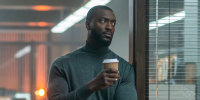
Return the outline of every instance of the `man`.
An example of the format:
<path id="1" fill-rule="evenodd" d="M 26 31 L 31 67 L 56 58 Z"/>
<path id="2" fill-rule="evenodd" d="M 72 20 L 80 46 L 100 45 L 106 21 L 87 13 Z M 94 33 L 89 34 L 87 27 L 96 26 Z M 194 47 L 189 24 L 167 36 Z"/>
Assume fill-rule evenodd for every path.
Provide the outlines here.
<path id="1" fill-rule="evenodd" d="M 48 86 L 47 96 L 49 100 L 137 100 L 137 95 L 135 87 L 135 79 L 133 67 L 127 62 L 123 59 L 114 53 L 108 48 L 111 43 L 115 28 L 116 20 L 115 16 L 113 12 L 109 7 L 103 6 L 96 6 L 91 8 L 88 13 L 86 19 L 86 27 L 88 31 L 88 35 L 86 45 L 81 48 L 70 53 L 55 60 L 51 67 Z M 117 58 L 119 61 L 119 71 L 112 69 L 104 69 L 103 65 L 102 63 L 104 59 L 110 59 L 112 58 Z"/>

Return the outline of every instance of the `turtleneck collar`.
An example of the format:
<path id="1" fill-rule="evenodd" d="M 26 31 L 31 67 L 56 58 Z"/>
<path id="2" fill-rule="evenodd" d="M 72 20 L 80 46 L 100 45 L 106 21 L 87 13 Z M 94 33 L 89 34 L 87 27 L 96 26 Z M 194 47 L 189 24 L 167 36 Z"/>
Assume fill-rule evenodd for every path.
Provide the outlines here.
<path id="1" fill-rule="evenodd" d="M 100 48 L 96 46 L 94 46 L 90 44 L 86 41 L 86 43 L 84 47 L 84 50 L 92 53 L 100 54 L 104 54 L 110 51 L 108 47 L 104 47 Z"/>

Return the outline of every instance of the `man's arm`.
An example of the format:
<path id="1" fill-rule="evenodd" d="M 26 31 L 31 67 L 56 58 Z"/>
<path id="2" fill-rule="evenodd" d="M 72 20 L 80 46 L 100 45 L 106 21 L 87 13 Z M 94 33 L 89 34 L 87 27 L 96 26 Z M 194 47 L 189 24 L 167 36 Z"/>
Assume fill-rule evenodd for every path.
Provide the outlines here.
<path id="1" fill-rule="evenodd" d="M 137 94 L 135 84 L 135 76 L 133 66 L 129 65 L 131 64 L 126 64 L 126 66 L 122 66 L 127 68 L 123 71 L 125 72 L 119 72 L 123 74 L 123 77 L 120 78 L 122 78 L 120 83 L 116 90 L 115 97 L 114 97 L 115 99 L 113 100 L 137 100 Z"/>
<path id="2" fill-rule="evenodd" d="M 69 92 L 69 89 L 67 81 L 65 75 L 67 73 L 64 73 L 62 63 L 58 61 L 57 62 L 55 61 L 52 65 L 51 70 L 50 68 L 50 73 L 48 85 L 47 94 L 48 100 L 86 100 L 92 93 L 85 84 L 84 86 L 83 86 L 79 88 L 74 90 L 74 91 Z"/>

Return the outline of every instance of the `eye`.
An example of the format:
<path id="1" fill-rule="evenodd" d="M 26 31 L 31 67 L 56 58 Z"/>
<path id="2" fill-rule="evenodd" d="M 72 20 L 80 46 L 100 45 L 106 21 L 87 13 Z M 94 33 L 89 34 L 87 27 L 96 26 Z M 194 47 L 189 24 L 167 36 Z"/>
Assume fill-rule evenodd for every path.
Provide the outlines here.
<path id="1" fill-rule="evenodd" d="M 100 19 L 99 22 L 101 23 L 105 23 L 107 21 L 104 19 Z"/>
<path id="2" fill-rule="evenodd" d="M 116 23 L 114 21 L 110 23 L 113 25 L 114 27 Z"/>
<path id="3" fill-rule="evenodd" d="M 115 26 L 116 25 L 116 21 L 115 20 L 111 20 L 111 22 L 110 22 L 112 26 Z"/>

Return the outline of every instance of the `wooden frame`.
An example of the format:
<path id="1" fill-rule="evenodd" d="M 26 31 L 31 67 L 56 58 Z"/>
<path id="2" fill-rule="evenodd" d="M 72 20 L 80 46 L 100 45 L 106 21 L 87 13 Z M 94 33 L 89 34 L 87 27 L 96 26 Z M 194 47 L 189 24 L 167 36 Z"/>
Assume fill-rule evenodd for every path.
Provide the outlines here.
<path id="1" fill-rule="evenodd" d="M 131 29 L 130 30 L 130 38 L 129 44 L 130 44 L 129 48 L 129 52 L 130 56 L 129 57 L 130 63 L 131 63 L 135 66 L 136 74 L 136 85 L 138 97 L 138 100 L 148 100 L 149 88 L 148 79 L 147 74 L 148 76 L 148 70 L 146 70 L 146 66 L 148 65 L 148 52 L 145 51 L 148 51 L 148 45 L 146 45 L 148 41 L 147 33 L 148 23 L 146 15 L 148 14 L 148 12 L 146 8 L 149 7 L 145 4 L 147 4 L 147 1 L 145 0 L 129 0 L 129 3 L 131 3 L 134 5 L 129 4 L 129 13 L 129 17 L 131 17 L 131 15 L 130 13 L 133 13 L 133 18 L 130 18 L 129 19 L 130 24 L 129 25 Z M 131 10 L 133 12 L 130 12 Z M 131 24 L 132 22 L 133 24 L 133 25 Z"/>

